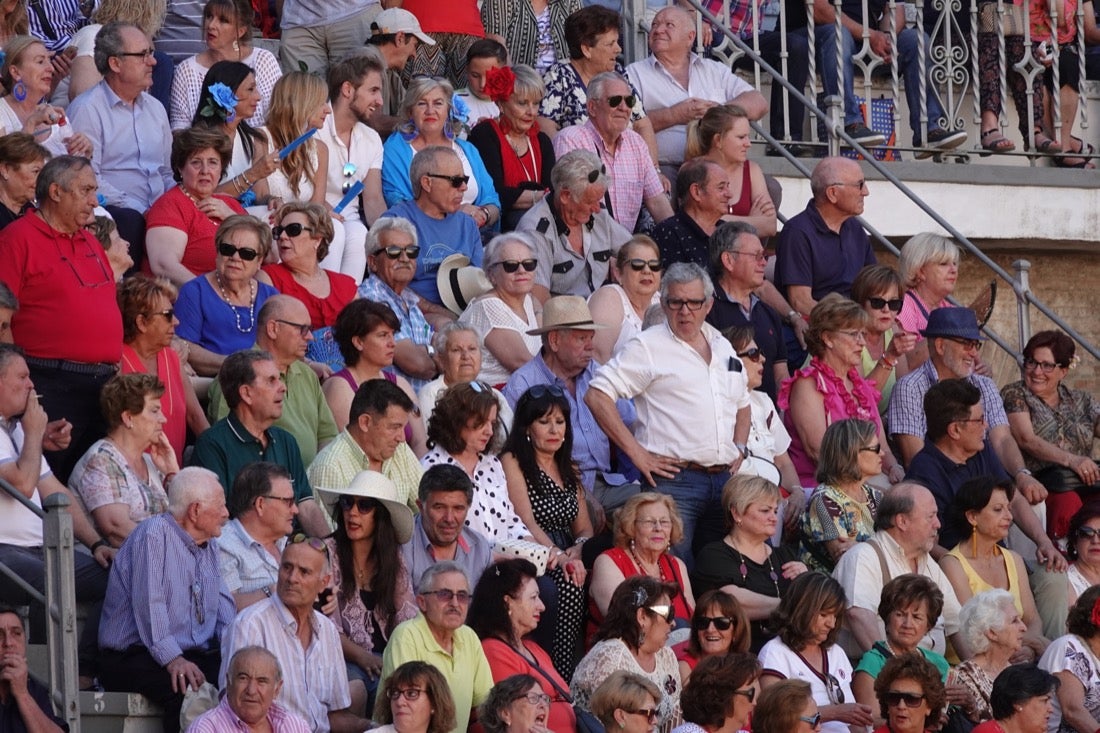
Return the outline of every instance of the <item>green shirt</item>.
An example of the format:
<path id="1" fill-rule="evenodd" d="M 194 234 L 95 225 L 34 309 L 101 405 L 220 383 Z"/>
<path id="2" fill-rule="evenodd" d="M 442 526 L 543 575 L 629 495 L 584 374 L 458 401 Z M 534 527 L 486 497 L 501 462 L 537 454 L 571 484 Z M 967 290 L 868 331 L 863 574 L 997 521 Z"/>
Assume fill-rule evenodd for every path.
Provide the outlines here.
<path id="1" fill-rule="evenodd" d="M 874 680 L 884 666 L 890 655 L 883 642 L 876 642 L 869 651 L 865 652 L 852 673 L 863 672 L 868 674 Z M 926 660 L 935 666 L 940 673 L 942 680 L 946 683 L 950 666 L 945 657 L 935 652 L 918 646 L 918 650 L 922 653 Z"/>
<path id="2" fill-rule="evenodd" d="M 348 487 L 355 476 L 362 471 L 370 470 L 370 460 L 348 431 L 344 430 L 319 452 L 308 468 L 307 474 L 312 486 L 318 489 L 340 489 Z M 424 469 L 407 443 L 401 441 L 392 457 L 382 462 L 381 473 L 391 480 L 397 488 L 397 499 L 408 506 L 414 514 L 418 513 L 417 501 L 419 485 Z"/>

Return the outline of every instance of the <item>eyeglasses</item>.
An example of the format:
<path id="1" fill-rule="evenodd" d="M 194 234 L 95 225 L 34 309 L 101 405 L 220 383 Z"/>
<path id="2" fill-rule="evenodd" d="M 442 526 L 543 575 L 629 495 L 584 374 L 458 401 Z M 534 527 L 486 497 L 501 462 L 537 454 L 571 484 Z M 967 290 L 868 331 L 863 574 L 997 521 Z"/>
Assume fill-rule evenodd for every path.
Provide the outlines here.
<path id="1" fill-rule="evenodd" d="M 1077 539 L 1086 539 L 1091 541 L 1094 538 L 1100 538 L 1100 529 L 1093 528 L 1085 526 L 1083 526 L 1077 529 Z"/>
<path id="2" fill-rule="evenodd" d="M 833 182 L 828 185 L 831 186 L 849 186 L 857 188 L 862 190 L 866 185 L 866 179 L 862 179 L 854 182 Z"/>
<path id="3" fill-rule="evenodd" d="M 309 227 L 299 222 L 295 222 L 285 225 L 276 225 L 272 230 L 273 238 L 278 239 L 284 232 L 289 238 L 294 238 L 302 234 L 303 231 L 308 231 L 312 233 L 315 231 L 312 227 Z"/>
<path id="4" fill-rule="evenodd" d="M 416 245 L 410 245 L 405 247 L 395 246 L 388 246 L 378 251 L 385 253 L 390 259 L 397 260 L 404 254 L 409 260 L 415 260 L 418 256 L 421 248 Z"/>
<path id="5" fill-rule="evenodd" d="M 639 258 L 628 259 L 626 263 L 633 271 L 640 272 L 646 267 L 653 272 L 660 272 L 663 268 L 663 262 L 659 259 L 653 259 L 647 260 Z"/>
<path id="6" fill-rule="evenodd" d="M 653 529 L 659 527 L 662 529 L 668 529 L 672 527 L 672 521 L 669 519 L 654 519 L 648 518 L 646 519 L 636 519 L 635 522 L 636 525 L 646 529 Z"/>
<path id="7" fill-rule="evenodd" d="M 765 356 L 759 347 L 752 347 L 754 348 L 735 354 L 740 358 L 744 359 L 746 358 L 756 362 L 763 360 Z"/>
<path id="8" fill-rule="evenodd" d="M 709 617 L 704 616 L 702 617 L 697 617 L 692 620 L 692 628 L 696 631 L 704 631 L 708 629 L 712 623 L 717 631 L 727 631 L 732 627 L 733 619 L 727 616 Z"/>
<path id="9" fill-rule="evenodd" d="M 899 691 L 887 691 L 882 694 L 882 699 L 887 707 L 894 707 L 904 703 L 904 707 L 913 708 L 918 707 L 924 699 L 924 695 Z"/>
<path id="10" fill-rule="evenodd" d="M 477 393 L 480 394 L 484 392 L 487 393 L 491 392 L 491 388 L 484 384 L 478 380 L 474 380 L 469 383 L 470 388 Z"/>
<path id="11" fill-rule="evenodd" d="M 262 495 L 261 498 L 274 500 L 283 502 L 287 509 L 291 509 L 294 505 L 296 501 L 296 498 L 292 496 L 290 497 L 284 497 L 273 495 Z"/>
<path id="12" fill-rule="evenodd" d="M 311 331 L 311 323 L 301 324 L 281 319 L 273 319 L 278 323 L 292 327 L 298 330 L 301 337 L 305 337 L 309 335 Z"/>
<path id="13" fill-rule="evenodd" d="M 706 299 L 665 298 L 664 305 L 673 311 L 677 311 L 681 310 L 685 307 L 692 312 L 698 311 L 706 304 Z"/>
<path id="14" fill-rule="evenodd" d="M 439 602 L 448 603 L 455 599 L 462 604 L 468 603 L 472 595 L 466 590 L 455 591 L 448 589 L 440 589 L 438 590 L 428 591 L 421 594 L 427 596 L 434 596 Z"/>
<path id="15" fill-rule="evenodd" d="M 886 299 L 879 297 L 871 297 L 866 300 L 873 310 L 880 310 L 887 306 L 891 312 L 899 313 L 902 308 L 903 302 L 901 298 Z"/>
<path id="16" fill-rule="evenodd" d="M 876 443 L 876 444 L 859 448 L 859 452 L 869 452 L 877 454 L 880 454 L 882 450 L 881 444 Z"/>
<path id="17" fill-rule="evenodd" d="M 555 385 L 537 385 L 530 388 L 527 393 L 534 399 L 541 399 L 548 395 L 556 398 L 560 398 L 564 397 L 564 390 Z"/>
<path id="18" fill-rule="evenodd" d="M 599 169 L 593 170 L 588 173 L 587 178 L 588 182 L 592 184 L 596 182 L 600 176 L 606 174 L 606 165 L 601 165 Z"/>
<path id="19" fill-rule="evenodd" d="M 1023 363 L 1026 370 L 1033 371 L 1039 370 L 1046 374 L 1050 374 L 1059 364 L 1051 362 L 1040 362 L 1030 358 L 1025 358 Z"/>
<path id="20" fill-rule="evenodd" d="M 763 250 L 756 252 L 746 252 L 736 251 L 730 252 L 730 255 L 751 257 L 758 262 L 766 262 L 767 258 L 766 252 Z"/>
<path id="21" fill-rule="evenodd" d="M 664 619 L 667 623 L 672 624 L 675 619 L 675 609 L 669 604 L 660 604 L 662 605 L 649 606 L 645 607 L 645 610 L 659 617 Z"/>
<path id="22" fill-rule="evenodd" d="M 329 551 L 327 546 L 322 540 L 305 534 L 300 532 L 293 535 L 289 540 L 289 544 L 297 544 L 304 543 L 316 551 L 323 553 L 329 559 Z"/>
<path id="23" fill-rule="evenodd" d="M 750 703 L 754 701 L 756 692 L 756 688 L 748 688 L 743 690 L 734 690 L 732 694 L 742 696 L 746 698 Z"/>
<path id="24" fill-rule="evenodd" d="M 227 242 L 219 242 L 217 248 L 219 255 L 223 256 L 227 258 L 231 258 L 235 255 L 239 255 L 240 259 L 244 261 L 253 261 L 259 256 L 259 252 L 251 248 L 239 248 Z"/>
<path id="25" fill-rule="evenodd" d="M 132 57 L 146 59 L 153 57 L 155 50 L 152 48 L 147 48 L 141 51 L 131 52 L 120 52 L 114 55 L 118 57 Z"/>
<path id="26" fill-rule="evenodd" d="M 428 173 L 427 177 L 440 179 L 448 181 L 453 188 L 457 189 L 467 184 L 469 180 L 469 176 L 465 175 L 447 175 Z"/>
<path id="27" fill-rule="evenodd" d="M 800 716 L 799 720 L 808 724 L 812 727 L 815 728 L 819 727 L 821 723 L 821 716 L 820 712 L 819 712 L 810 717 Z"/>
<path id="28" fill-rule="evenodd" d="M 825 679 L 825 685 L 829 699 L 832 704 L 844 704 L 845 700 L 845 694 L 837 678 L 831 674 L 826 674 Z"/>
<path id="29" fill-rule="evenodd" d="M 425 690 L 418 688 L 412 688 L 398 689 L 394 689 L 389 691 L 388 697 L 391 701 L 395 701 L 403 697 L 409 701 L 416 701 Z"/>
<path id="30" fill-rule="evenodd" d="M 548 694 L 532 691 L 514 698 L 512 699 L 515 701 L 524 699 L 532 705 L 549 705 L 551 699 Z"/>
<path id="31" fill-rule="evenodd" d="M 537 259 L 530 258 L 522 260 L 505 260 L 494 263 L 492 266 L 500 266 L 507 274 L 514 274 L 522 267 L 525 272 L 534 272 L 538 263 Z"/>
<path id="32" fill-rule="evenodd" d="M 97 288 L 114 282 L 113 278 L 107 271 L 105 264 L 99 257 L 94 250 L 90 250 L 83 256 L 93 260 L 97 263 L 103 280 L 94 282 L 86 282 L 78 269 L 74 264 L 72 260 L 63 253 L 59 244 L 56 240 L 54 244 L 60 259 L 66 263 L 82 288 Z M 82 255 L 75 255 L 79 257 Z"/>
<path id="33" fill-rule="evenodd" d="M 862 330 L 836 330 L 835 333 L 841 334 L 853 339 L 858 342 L 866 342 L 866 331 Z"/>
<path id="34" fill-rule="evenodd" d="M 627 95 L 612 95 L 606 98 L 607 104 L 612 108 L 617 108 L 625 101 L 627 107 L 632 108 L 634 107 L 637 101 L 637 97 L 632 94 Z"/>
<path id="35" fill-rule="evenodd" d="M 152 312 L 144 315 L 148 316 L 146 317 L 160 316 L 164 317 L 169 322 L 173 320 L 175 316 L 175 312 L 173 308 L 170 308 L 162 311 Z"/>
<path id="36" fill-rule="evenodd" d="M 631 711 L 625 711 L 630 714 L 641 715 L 645 716 L 650 724 L 655 724 L 659 716 L 660 712 L 657 708 L 649 709 L 645 708 Z"/>
<path id="37" fill-rule="evenodd" d="M 976 418 L 961 418 L 951 422 L 977 423 L 985 423 L 986 419 L 984 415 Z"/>
<path id="38" fill-rule="evenodd" d="M 349 162 L 342 167 L 342 175 L 345 180 L 343 181 L 341 189 L 343 193 L 347 193 L 355 183 L 353 176 L 354 177 L 357 171 L 357 164 Z"/>
<path id="39" fill-rule="evenodd" d="M 981 346 L 981 341 L 973 339 L 967 339 L 959 337 L 942 337 L 949 341 L 959 344 L 967 350 L 978 350 Z"/>
<path id="40" fill-rule="evenodd" d="M 373 511 L 380 505 L 376 500 L 368 497 L 359 497 L 348 495 L 341 495 L 339 498 L 339 504 L 342 509 L 349 512 L 354 506 L 362 515 Z"/>

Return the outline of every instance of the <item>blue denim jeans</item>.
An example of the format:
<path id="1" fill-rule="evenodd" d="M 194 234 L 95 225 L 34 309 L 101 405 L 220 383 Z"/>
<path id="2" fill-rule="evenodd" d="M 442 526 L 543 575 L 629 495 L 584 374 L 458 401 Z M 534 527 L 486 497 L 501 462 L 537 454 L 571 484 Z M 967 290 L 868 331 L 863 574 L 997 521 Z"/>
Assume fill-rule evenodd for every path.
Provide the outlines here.
<path id="1" fill-rule="evenodd" d="M 731 476 L 727 471 L 713 474 L 683 468 L 675 477 L 670 479 L 658 478 L 654 491 L 670 496 L 674 500 L 683 523 L 684 536 L 672 549 L 673 553 L 685 563 L 689 572 L 693 570 L 695 553 L 708 543 L 721 539 L 726 531 L 723 519 L 725 513 L 721 503 L 722 489 Z"/>
<path id="2" fill-rule="evenodd" d="M 905 28 L 897 37 L 899 71 L 904 75 L 905 92 L 909 110 L 909 125 L 914 134 L 922 137 L 920 88 L 922 76 L 925 80 L 927 91 L 927 124 L 922 127 L 930 130 L 939 127 L 941 118 L 944 118 L 944 112 L 927 71 L 929 67 L 928 61 L 932 45 L 931 39 L 924 34 L 925 63 L 922 69 L 918 45 L 921 31 L 915 28 Z"/>

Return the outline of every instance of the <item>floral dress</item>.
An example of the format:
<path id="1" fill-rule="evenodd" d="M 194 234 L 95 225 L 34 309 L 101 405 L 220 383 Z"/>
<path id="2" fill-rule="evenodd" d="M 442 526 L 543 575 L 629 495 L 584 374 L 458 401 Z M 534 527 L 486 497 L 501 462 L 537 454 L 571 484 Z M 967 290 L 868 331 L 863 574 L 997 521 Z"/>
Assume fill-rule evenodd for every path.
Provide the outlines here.
<path id="1" fill-rule="evenodd" d="M 1038 662 L 1039 667 L 1052 674 L 1067 672 L 1079 680 L 1084 689 L 1083 707 L 1093 719 L 1100 719 L 1100 661 L 1092 651 L 1087 641 L 1074 634 L 1068 634 L 1052 641 Z M 1051 699 L 1054 710 L 1048 721 L 1047 729 L 1048 733 L 1074 733 L 1078 730 L 1062 719 L 1062 713 L 1058 696 L 1052 694 Z"/>
<path id="2" fill-rule="evenodd" d="M 586 87 L 573 65 L 567 60 L 552 65 L 544 76 L 546 91 L 539 108 L 539 115 L 554 121 L 561 128 L 582 124 L 588 120 Z M 640 95 L 628 78 L 622 65 L 616 62 L 615 71 L 627 81 L 636 100 L 632 113 L 631 121 L 635 122 L 645 117 Z"/>
<path id="3" fill-rule="evenodd" d="M 828 541 L 846 538 L 851 538 L 858 542 L 867 541 L 874 533 L 874 522 L 881 493 L 869 485 L 862 485 L 863 501 L 856 500 L 838 488 L 822 483 L 814 492 L 810 499 L 805 513 L 802 518 L 802 527 L 804 539 L 804 561 L 810 569 L 831 573 L 836 563 L 824 545 Z"/>

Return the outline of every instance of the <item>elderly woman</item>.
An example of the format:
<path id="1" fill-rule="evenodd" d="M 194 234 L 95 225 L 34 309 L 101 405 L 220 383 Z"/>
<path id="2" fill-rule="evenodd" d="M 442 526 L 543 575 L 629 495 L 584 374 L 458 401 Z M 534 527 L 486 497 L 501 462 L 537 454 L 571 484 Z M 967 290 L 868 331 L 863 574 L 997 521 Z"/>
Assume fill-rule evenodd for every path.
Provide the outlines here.
<path id="1" fill-rule="evenodd" d="M 1100 609 L 1100 587 L 1092 587 L 1081 594 L 1070 610 L 1066 620 L 1067 634 L 1052 641 L 1037 664 L 1040 668 L 1054 675 L 1060 682 L 1055 696 L 1053 722 L 1061 721 L 1059 730 L 1087 731 L 1100 729 Z"/>
<path id="2" fill-rule="evenodd" d="M 748 652 L 750 644 L 750 629 L 748 619 L 737 600 L 731 594 L 718 590 L 710 590 L 700 597 L 691 620 L 691 632 L 687 641 L 678 643 L 672 647 L 678 659 L 681 681 L 685 686 L 701 660 L 714 656 L 724 656 L 728 654 Z"/>
<path id="3" fill-rule="evenodd" d="M 932 310 L 951 305 L 947 298 L 954 290 L 957 281 L 960 252 L 958 246 L 950 239 L 934 233 L 922 232 L 912 237 L 901 247 L 898 268 L 904 292 L 903 305 L 896 319 L 898 324 L 908 333 L 916 335 L 917 344 L 907 358 L 907 365 L 911 371 L 928 360 L 928 345 L 920 333 L 927 325 L 928 316 Z"/>
<path id="4" fill-rule="evenodd" d="M 875 733 L 924 733 L 931 729 L 938 729 L 940 724 L 940 713 L 947 700 L 940 671 L 919 654 L 908 653 L 893 657 L 886 663 L 875 680 L 874 687 L 879 705 L 880 715 L 887 722 L 876 729 Z"/>
<path id="5" fill-rule="evenodd" d="M 335 591 L 336 607 L 329 615 L 340 629 L 342 646 L 350 687 L 352 712 L 363 715 L 373 709 L 384 649 L 396 625 L 417 615 L 417 608 L 400 547 L 412 537 L 413 515 L 409 508 L 397 498 L 397 489 L 388 478 L 374 471 L 364 471 L 356 475 L 348 487 L 336 489 L 317 487 L 335 523 L 335 533 L 325 541 L 332 559 L 331 587 Z"/>
<path id="6" fill-rule="evenodd" d="M 603 681 L 592 694 L 590 702 L 591 711 L 606 729 L 617 730 L 621 733 L 656 733 L 658 720 L 660 715 L 659 704 L 663 697 L 660 688 L 644 676 L 626 671 L 620 670 L 614 672 Z"/>
<path id="7" fill-rule="evenodd" d="M 686 625 L 692 616 L 695 605 L 691 582 L 684 562 L 672 554 L 670 548 L 682 539 L 683 524 L 672 497 L 654 492 L 642 492 L 631 497 L 617 512 L 614 527 L 614 546 L 598 556 L 594 562 L 590 587 L 589 617 L 597 627 L 608 613 L 616 591 L 626 579 L 637 576 L 651 577 L 675 589 L 671 595 L 674 622 Z"/>
<path id="8" fill-rule="evenodd" d="M 685 723 L 674 729 L 673 733 L 736 733 L 747 728 L 759 688 L 757 681 L 761 669 L 759 661 L 754 655 L 743 653 L 707 657 L 698 665 L 698 674 L 685 684 L 681 697 L 682 712 Z"/>
<path id="9" fill-rule="evenodd" d="M 307 358 L 325 363 L 337 370 L 343 367 L 343 360 L 331 334 L 337 316 L 356 296 L 356 283 L 352 277 L 324 267 L 333 235 L 332 219 L 322 204 L 291 202 L 282 206 L 275 215 L 276 225 L 271 229 L 280 262 L 264 265 L 258 279 L 274 286 L 280 293 L 292 296 L 304 304 L 310 315 L 310 326 L 315 340 L 310 342 Z"/>
<path id="10" fill-rule="evenodd" d="M 576 731 L 575 714 L 566 694 L 567 682 L 558 674 L 549 654 L 529 636 L 538 626 L 545 606 L 540 598 L 535 566 L 527 560 L 517 558 L 498 561 L 483 573 L 475 588 L 467 622 L 479 636 L 495 682 L 501 685 L 518 676 L 532 680 L 525 693 L 516 693 L 505 705 L 515 701 L 532 690 L 547 699 L 543 724 L 550 730 L 567 732 Z M 495 713 L 499 719 L 503 709 Z"/>
<path id="11" fill-rule="evenodd" d="M 456 137 L 464 121 L 459 118 L 453 101 L 454 91 L 449 81 L 420 77 L 410 82 L 397 117 L 404 121 L 385 143 L 382 173 L 383 195 L 388 206 L 414 198 L 409 169 L 414 154 L 430 146 L 442 146 L 453 150 L 458 156 L 468 180 L 459 210 L 471 216 L 480 229 L 498 223 L 500 216 L 500 200 L 492 180 L 477 149 L 471 143 Z"/>
<path id="12" fill-rule="evenodd" d="M 121 282 L 126 273 L 133 267 L 134 261 L 129 252 L 129 244 L 118 231 L 117 224 L 108 216 L 97 215 L 88 226 L 89 230 L 104 249 L 116 283 Z"/>
<path id="13" fill-rule="evenodd" d="M 218 129 L 191 128 L 174 133 L 170 165 L 178 185 L 168 190 L 153 203 L 146 215 L 147 231 L 146 240 L 147 258 L 144 264 L 146 273 L 168 278 L 178 287 L 215 269 L 218 248 L 215 242 L 220 223 L 236 214 L 245 214 L 244 210 L 234 198 L 216 192 L 230 159 L 231 151 L 228 138 Z M 266 257 L 267 248 L 260 254 Z"/>
<path id="14" fill-rule="evenodd" d="M 416 228 L 409 220 L 399 217 L 379 217 L 367 233 L 365 248 L 369 273 L 358 287 L 358 296 L 388 305 L 399 317 L 400 327 L 395 335 L 394 367 L 399 376 L 404 376 L 418 393 L 439 372 L 432 358 L 432 329 L 419 305 L 419 296 L 408 287 L 416 271 L 416 264 L 420 249 Z"/>
<path id="15" fill-rule="evenodd" d="M 108 426 L 107 436 L 94 443 L 75 466 L 68 484 L 91 514 L 98 532 L 114 547 L 119 547 L 141 520 L 168 510 L 166 485 L 180 468 L 172 447 L 162 429 L 166 421 L 161 411 L 161 399 L 165 386 L 154 376 L 146 374 L 117 375 L 104 385 L 100 394 L 101 407 Z"/>
<path id="16" fill-rule="evenodd" d="M 994 713 L 991 707 L 991 693 L 995 679 L 1009 666 L 1013 657 L 1020 652 L 1027 629 L 1015 607 L 1013 596 L 1005 590 L 994 589 L 977 594 L 964 604 L 960 612 L 960 627 L 962 635 L 973 653 L 971 658 L 961 663 L 955 670 L 953 681 L 967 689 L 973 701 L 967 712 L 972 721 L 983 721 L 991 719 Z"/>
<path id="17" fill-rule="evenodd" d="M 279 294 L 274 288 L 257 280 L 256 276 L 271 246 L 271 229 L 263 222 L 249 215 L 229 216 L 218 228 L 215 237 L 217 254 L 213 271 L 192 279 L 181 287 L 175 306 L 175 312 L 179 320 L 176 335 L 188 342 L 188 362 L 198 375 L 215 376 L 227 354 L 254 347 L 258 312 L 269 297 Z"/>
<path id="18" fill-rule="evenodd" d="M 605 363 L 620 350 L 626 343 L 643 330 L 642 325 L 648 310 L 661 302 L 658 291 L 664 266 L 657 243 L 645 235 L 635 235 L 619 249 L 611 265 L 611 282 L 598 288 L 589 298 L 588 304 L 594 321 L 606 327 L 595 332 L 593 342 L 595 352 L 594 357 L 600 364 Z"/>
<path id="19" fill-rule="evenodd" d="M 884 417 L 895 382 L 910 371 L 908 355 L 916 345 L 917 335 L 904 330 L 896 320 L 903 305 L 901 279 L 894 269 L 884 265 L 870 265 L 861 270 L 852 284 L 852 300 L 862 306 L 867 314 L 865 341 L 862 355 L 861 374 L 872 382 L 881 395 L 878 405 L 880 415 Z"/>
<path id="20" fill-rule="evenodd" d="M 873 723 L 871 707 L 855 702 L 851 689 L 852 667 L 843 650 L 835 643 L 841 627 L 846 608 L 846 597 L 840 583 L 821 572 L 808 572 L 796 578 L 773 613 L 770 622 L 777 635 L 763 646 L 759 654 L 764 669 L 760 684 L 764 689 L 783 679 L 803 679 L 810 683 L 814 700 L 818 704 L 824 733 L 849 733 L 848 726 L 865 726 Z"/>
<path id="21" fill-rule="evenodd" d="M 991 704 L 993 719 L 985 722 L 973 729 L 973 733 L 1046 733 L 1060 729 L 1058 720 L 1051 720 L 1053 712 L 1053 699 L 1059 685 L 1058 678 L 1032 664 L 1018 664 L 1007 668 L 992 685 Z M 1053 721 L 1055 728 L 1049 727 Z"/>
<path id="22" fill-rule="evenodd" d="M 1100 502 L 1092 501 L 1086 504 L 1071 517 L 1066 535 L 1067 545 L 1066 555 L 1070 561 L 1067 576 L 1069 588 L 1069 605 L 1073 605 L 1077 598 L 1090 587 L 1100 584 Z"/>
<path id="23" fill-rule="evenodd" d="M 369 379 L 385 379 L 398 385 L 417 405 L 415 393 L 407 380 L 386 370 L 392 365 L 394 352 L 394 335 L 400 327 L 399 319 L 387 305 L 363 299 L 355 299 L 339 312 L 333 327 L 333 336 L 346 365 L 323 382 L 322 390 L 337 425 L 347 425 L 352 401 L 359 386 Z M 426 452 L 424 425 L 417 407 L 410 416 L 405 432 L 406 440 L 419 456 Z"/>
<path id="24" fill-rule="evenodd" d="M 455 729 L 457 724 L 455 705 L 446 679 L 440 671 L 430 664 L 420 661 L 411 661 L 398 666 L 384 683 L 372 718 L 383 725 L 374 729 L 375 733 L 446 733 Z"/>
<path id="25" fill-rule="evenodd" d="M 164 386 L 165 391 L 161 399 L 161 412 L 165 418 L 163 431 L 172 447 L 177 463 L 182 465 L 188 427 L 197 436 L 209 427 L 209 422 L 201 407 L 191 380 L 183 375 L 180 354 L 172 348 L 175 329 L 179 324 L 173 304 L 177 296 L 177 289 L 165 279 L 155 280 L 140 276 L 124 279 L 118 286 L 117 299 L 123 322 L 123 340 L 121 374 L 148 374 L 158 379 Z"/>
<path id="26" fill-rule="evenodd" d="M 659 714 L 649 723 L 674 724 L 679 719 L 681 686 L 674 652 L 666 644 L 676 616 L 671 599 L 678 589 L 673 585 L 642 575 L 628 578 L 616 588 L 604 620 L 595 638 L 595 644 L 578 665 L 571 684 L 574 700 L 581 708 L 596 712 L 592 704 L 593 693 L 616 669 L 640 675 L 655 685 L 663 692 L 653 709 Z"/>
<path id="27" fill-rule="evenodd" d="M 805 335 L 807 348 L 811 355 L 810 363 L 781 384 L 777 405 L 785 411 L 784 421 L 792 438 L 790 454 L 804 487 L 813 485 L 824 432 L 831 423 L 848 417 L 875 422 L 884 470 L 891 484 L 901 480 L 905 471 L 889 449 L 877 408 L 879 395 L 873 384 L 862 376 L 859 369 L 866 336 L 867 315 L 859 305 L 836 294 L 828 294 L 814 307 L 810 316 L 810 326 Z"/>
<path id="28" fill-rule="evenodd" d="M 481 369 L 482 350 L 477 332 L 471 328 L 450 322 L 433 335 L 432 342 L 434 357 L 441 375 L 425 385 L 418 393 L 424 422 L 429 420 L 440 394 L 449 387 L 458 383 L 475 381 Z M 499 419 L 506 432 L 510 431 L 513 420 L 513 412 L 507 400 L 499 390 L 492 388 L 499 402 Z"/>
<path id="29" fill-rule="evenodd" d="M 36 199 L 35 186 L 38 175 L 47 160 L 51 157 L 49 151 L 36 142 L 33 135 L 22 132 L 14 132 L 0 137 L 0 230 L 25 213 Z"/>
<path id="30" fill-rule="evenodd" d="M 470 131 L 469 140 L 478 150 L 501 199 L 503 230 L 513 231 L 524 213 L 537 203 L 550 188 L 550 173 L 555 161 L 554 149 L 549 137 L 539 130 L 537 123 L 538 107 L 545 93 L 545 86 L 538 72 L 525 64 L 512 67 L 491 68 L 486 73 L 485 93 L 500 108 L 500 117 L 483 120 Z"/>
<path id="31" fill-rule="evenodd" d="M 694 581 L 701 591 L 718 588 L 733 595 L 743 608 L 750 621 L 752 632 L 751 650 L 758 651 L 772 636 L 764 623 L 778 607 L 793 579 L 806 571 L 806 566 L 800 561 L 798 548 L 790 545 L 770 546 L 769 541 L 775 534 L 778 524 L 779 487 L 766 479 L 748 475 L 735 475 L 724 485 L 722 499 L 728 531 L 727 537 L 704 546 L 697 557 Z"/>
<path id="32" fill-rule="evenodd" d="M 275 84 L 282 74 L 278 59 L 269 50 L 252 45 L 253 9 L 248 0 L 208 0 L 203 8 L 202 21 L 202 37 L 206 44 L 206 49 L 176 64 L 171 90 L 170 121 L 173 130 L 189 127 L 200 100 L 200 92 L 205 76 L 213 65 L 221 61 L 233 61 L 245 64 L 253 69 L 261 101 L 247 118 L 247 122 L 255 128 L 264 124 L 266 110 Z"/>
<path id="33" fill-rule="evenodd" d="M 540 332 L 541 306 L 531 293 L 534 283 L 534 273 L 538 263 L 535 257 L 535 247 L 529 235 L 521 232 L 513 232 L 494 236 L 485 249 L 484 269 L 494 289 L 477 297 L 470 303 L 457 321 L 474 329 L 484 343 L 486 351 L 478 378 L 494 386 L 503 386 L 514 371 L 525 364 L 538 353 L 541 346 Z"/>
<path id="34" fill-rule="evenodd" d="M 501 36 L 513 63 L 532 67 L 541 76 L 558 60 L 564 58 L 567 51 L 564 30 L 567 17 L 582 8 L 582 0 L 485 0 L 481 6 L 481 15 L 486 33 Z"/>
<path id="35" fill-rule="evenodd" d="M 553 698 L 555 694 L 543 691 L 538 678 L 529 674 L 514 674 L 496 683 L 478 709 L 478 721 L 485 733 L 549 733 L 560 730 L 570 733 L 576 730 L 574 726 L 563 726 L 560 722 L 553 728 L 547 727 L 552 704 L 566 704 Z"/>
<path id="36" fill-rule="evenodd" d="M 1023 640 L 1031 660 L 1037 659 L 1049 642 L 1042 634 L 1042 625 L 1029 584 L 1027 570 L 1019 554 L 1002 546 L 1013 523 L 1010 503 L 1015 492 L 1011 482 L 999 483 L 993 476 L 984 476 L 966 481 L 955 494 L 952 509 L 947 519 L 955 527 L 957 535 L 964 538 L 940 560 L 941 568 L 951 584 L 960 603 L 964 603 L 976 594 L 996 587 L 1012 593 L 1016 609 L 1028 630 Z"/>
<path id="37" fill-rule="evenodd" d="M 834 423 L 826 429 L 822 440 L 816 476 L 819 484 L 812 495 L 802 522 L 806 565 L 811 568 L 831 572 L 842 555 L 857 542 L 861 542 L 873 537 L 876 512 L 881 493 L 866 481 L 880 474 L 882 469 L 881 447 L 878 441 L 876 425 L 868 420 L 845 419 Z"/>
<path id="38" fill-rule="evenodd" d="M 1026 465 L 1050 492 L 1047 501 L 1049 534 L 1059 539 L 1065 536 L 1068 519 L 1079 509 L 1083 500 L 1100 488 L 1100 468 L 1091 456 L 1094 437 L 1100 437 L 1100 403 L 1086 390 L 1071 389 L 1062 383 L 1077 361 L 1074 341 L 1060 331 L 1048 330 L 1035 333 L 1024 347 L 1023 379 L 1002 387 L 1002 394 L 1012 436 L 1020 447 Z"/>
<path id="39" fill-rule="evenodd" d="M 801 680 L 789 679 L 776 682 L 764 689 L 756 703 L 752 720 L 753 733 L 818 733 L 821 729 L 822 718 L 817 705 L 812 697 L 810 684 Z"/>

